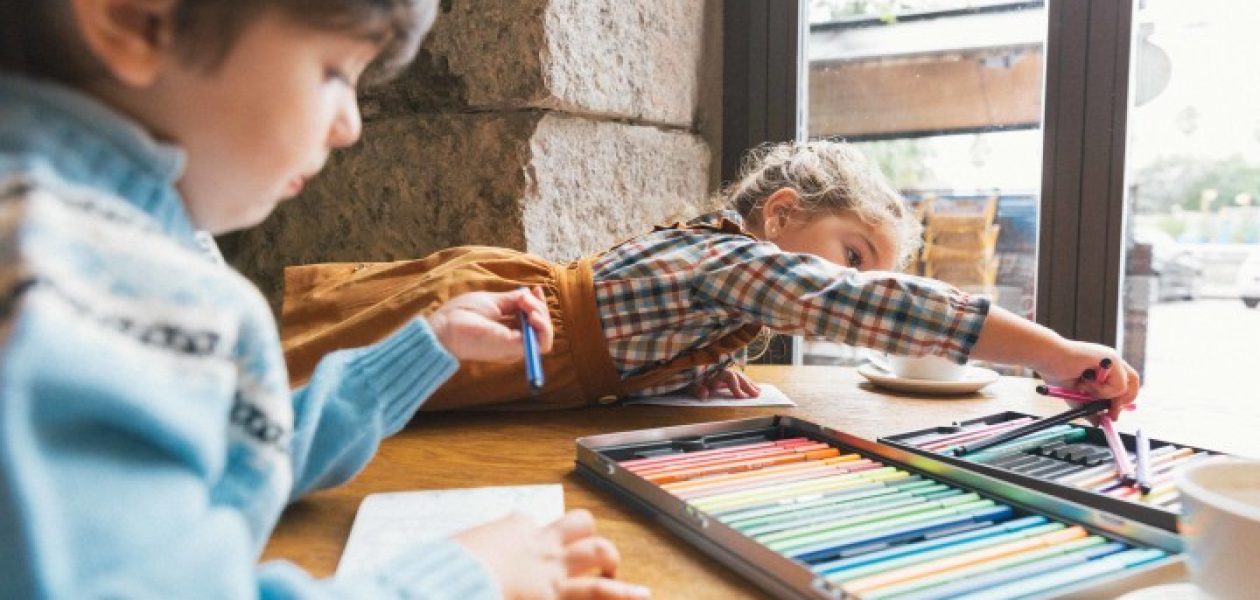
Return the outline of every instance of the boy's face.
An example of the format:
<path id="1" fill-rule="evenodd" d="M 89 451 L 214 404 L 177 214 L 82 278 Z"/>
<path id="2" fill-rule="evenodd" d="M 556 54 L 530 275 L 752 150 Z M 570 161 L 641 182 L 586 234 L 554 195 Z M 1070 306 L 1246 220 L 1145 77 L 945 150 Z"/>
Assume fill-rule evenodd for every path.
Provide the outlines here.
<path id="1" fill-rule="evenodd" d="M 263 220 L 280 201 L 295 196 L 324 165 L 331 151 L 354 143 L 362 132 L 355 87 L 358 77 L 379 51 L 376 42 L 344 34 L 316 30 L 296 23 L 276 11 L 268 11 L 246 27 L 223 62 L 212 70 L 183 62 L 172 54 L 163 58 L 151 85 L 143 89 L 122 86 L 122 106 L 160 137 L 178 143 L 188 154 L 187 170 L 178 185 L 195 225 L 216 234 L 253 226 Z"/>

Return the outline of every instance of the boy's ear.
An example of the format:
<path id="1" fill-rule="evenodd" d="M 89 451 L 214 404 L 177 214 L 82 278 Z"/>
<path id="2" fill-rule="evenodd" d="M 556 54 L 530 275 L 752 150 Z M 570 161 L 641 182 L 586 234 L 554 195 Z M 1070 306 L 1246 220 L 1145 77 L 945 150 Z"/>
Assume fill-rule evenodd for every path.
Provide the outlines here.
<path id="1" fill-rule="evenodd" d="M 116 80 L 133 87 L 146 87 L 154 82 L 173 44 L 174 13 L 179 0 L 72 0 L 75 20 L 84 41 L 95 57 Z"/>

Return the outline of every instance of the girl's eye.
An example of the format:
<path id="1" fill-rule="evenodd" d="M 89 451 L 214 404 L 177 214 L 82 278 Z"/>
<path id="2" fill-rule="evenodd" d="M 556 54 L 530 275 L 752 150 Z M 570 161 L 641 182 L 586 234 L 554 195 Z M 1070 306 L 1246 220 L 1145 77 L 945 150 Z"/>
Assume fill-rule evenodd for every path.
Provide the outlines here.
<path id="1" fill-rule="evenodd" d="M 354 87 L 354 82 L 350 76 L 345 72 L 339 69 L 332 67 L 328 67 L 325 72 L 325 76 L 327 80 L 338 82 L 350 87 Z"/>
<path id="2" fill-rule="evenodd" d="M 853 248 L 846 248 L 846 257 L 851 268 L 860 268 L 862 264 L 862 255 Z"/>

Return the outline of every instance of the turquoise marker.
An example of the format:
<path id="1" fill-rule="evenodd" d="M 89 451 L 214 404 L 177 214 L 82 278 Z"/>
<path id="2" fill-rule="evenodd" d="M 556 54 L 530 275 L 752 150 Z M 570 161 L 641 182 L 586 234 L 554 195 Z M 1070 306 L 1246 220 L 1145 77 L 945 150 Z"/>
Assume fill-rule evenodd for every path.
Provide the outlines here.
<path id="1" fill-rule="evenodd" d="M 1078 551 L 1058 557 L 966 579 L 913 594 L 898 596 L 896 600 L 950 600 L 964 594 L 971 593 L 995 586 L 1009 583 L 1071 567 L 1125 550 L 1128 546 L 1118 541 Z"/>
<path id="2" fill-rule="evenodd" d="M 955 507 L 932 510 L 922 513 L 852 526 L 826 527 L 817 527 L 804 531 L 791 531 L 790 535 L 774 534 L 757 539 L 775 551 L 792 551 L 802 548 L 858 536 L 862 534 L 906 527 L 933 521 L 937 519 L 980 513 L 994 507 L 995 503 L 987 499 Z"/>
<path id="3" fill-rule="evenodd" d="M 1005 600 L 1039 594 L 1098 577 L 1123 570 L 1162 558 L 1167 555 L 1164 551 L 1156 549 L 1132 549 L 1094 560 L 1072 567 L 994 587 L 972 594 L 956 597 L 960 600 Z"/>
<path id="4" fill-rule="evenodd" d="M 1026 438 L 967 456 L 966 459 L 973 462 L 982 463 L 994 460 L 1000 457 L 1023 451 L 1056 441 L 1074 442 L 1087 437 L 1087 431 L 1082 428 L 1068 426 L 1070 430 L 1052 434 L 1048 431 L 1040 435 L 1030 436 Z"/>
<path id="5" fill-rule="evenodd" d="M 839 569 L 831 569 L 825 574 L 828 580 L 834 583 L 840 583 L 899 568 L 928 562 L 942 558 L 1005 544 L 1054 532 L 1066 528 L 1063 523 L 1051 522 L 1010 532 L 994 535 L 930 550 L 923 551 L 878 562 Z M 1000 525 L 990 529 L 999 529 Z"/>
<path id="6" fill-rule="evenodd" d="M 1041 527 L 1047 524 L 1047 518 L 1040 516 L 1031 516 L 1017 519 L 982 529 L 953 534 L 910 544 L 865 552 L 844 558 L 817 564 L 812 567 L 815 572 L 823 574 L 892 559 L 907 555 L 911 555 L 1019 531 Z M 1064 525 L 1053 523 L 1054 529 L 1062 529 Z M 1041 531 L 1034 535 L 1047 532 Z"/>
<path id="7" fill-rule="evenodd" d="M 955 511 L 986 507 L 995 504 L 990 500 L 981 499 L 975 492 L 934 501 L 922 501 L 908 506 L 886 509 L 855 516 L 826 520 L 797 527 L 779 527 L 767 532 L 756 534 L 745 532 L 745 534 L 764 543 L 798 538 L 802 536 L 812 536 L 844 530 L 867 523 L 886 523 L 895 522 L 899 519 L 915 519 L 927 514 L 942 516 L 955 513 Z"/>

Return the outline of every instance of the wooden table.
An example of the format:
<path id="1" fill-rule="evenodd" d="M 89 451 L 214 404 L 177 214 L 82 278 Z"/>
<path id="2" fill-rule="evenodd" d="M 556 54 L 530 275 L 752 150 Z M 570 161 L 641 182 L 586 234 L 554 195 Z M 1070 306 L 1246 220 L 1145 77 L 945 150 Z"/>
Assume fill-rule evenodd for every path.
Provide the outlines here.
<path id="1" fill-rule="evenodd" d="M 655 598 L 762 598 L 766 596 L 743 579 L 574 475 L 575 438 L 594 434 L 779 414 L 796 416 L 870 439 L 1008 410 L 1047 415 L 1064 410 L 1062 402 L 1036 395 L 1032 379 L 1007 377 L 973 395 L 944 399 L 904 396 L 875 389 L 851 368 L 810 366 L 752 366 L 748 371 L 755 380 L 779 386 L 798 407 L 734 408 L 686 408 L 637 405 L 539 413 L 429 413 L 400 434 L 384 442 L 376 459 L 350 484 L 312 495 L 288 509 L 264 552 L 263 559 L 289 559 L 319 577 L 333 574 L 358 506 L 365 495 L 377 492 L 562 482 L 567 508 L 587 508 L 596 515 L 601 533 L 616 543 L 624 558 L 619 578 L 652 586 Z M 1141 424 L 1157 437 L 1234 453 L 1260 457 L 1260 438 L 1242 425 L 1221 436 L 1214 416 L 1199 414 L 1181 407 L 1144 407 L 1121 420 L 1122 430 Z"/>

